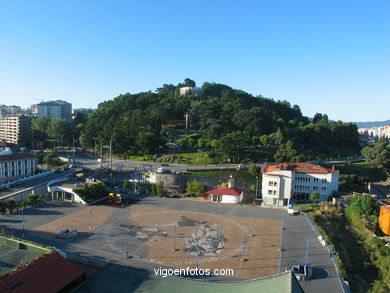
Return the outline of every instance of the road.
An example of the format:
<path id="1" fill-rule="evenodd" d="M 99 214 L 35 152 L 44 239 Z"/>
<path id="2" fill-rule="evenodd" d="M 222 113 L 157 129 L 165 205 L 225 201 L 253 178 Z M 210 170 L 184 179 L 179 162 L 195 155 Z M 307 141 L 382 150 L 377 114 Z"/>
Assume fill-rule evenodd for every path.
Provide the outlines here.
<path id="1" fill-rule="evenodd" d="M 13 193 L 24 190 L 24 189 L 45 184 L 57 178 L 65 176 L 72 174 L 75 170 L 68 170 L 70 171 L 56 173 L 42 177 L 35 179 L 30 180 L 22 184 L 8 188 L 4 190 L 0 191 L 0 199 L 4 196 L 6 196 Z"/>
<path id="2" fill-rule="evenodd" d="M 129 171 L 138 170 L 144 170 L 145 168 L 149 168 L 153 170 L 156 170 L 161 167 L 172 170 L 186 171 L 195 170 L 209 170 L 232 169 L 237 169 L 239 164 L 220 164 L 204 165 L 182 164 L 158 163 L 139 161 L 134 161 L 114 159 L 112 161 L 112 166 L 113 170 L 117 170 L 123 166 L 123 170 Z M 93 154 L 87 153 L 76 153 L 75 156 L 76 163 L 78 167 L 85 167 L 93 169 L 99 168 L 101 165 L 94 156 Z M 110 162 L 109 158 L 105 158 L 103 162 L 103 167 L 110 167 Z"/>

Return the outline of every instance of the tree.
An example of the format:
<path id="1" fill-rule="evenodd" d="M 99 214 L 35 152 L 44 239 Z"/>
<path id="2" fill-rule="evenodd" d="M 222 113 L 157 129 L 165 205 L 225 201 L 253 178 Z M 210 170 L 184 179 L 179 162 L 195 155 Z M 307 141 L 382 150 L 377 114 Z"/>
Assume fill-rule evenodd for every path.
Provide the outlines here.
<path id="1" fill-rule="evenodd" d="M 82 187 L 73 189 L 73 191 L 81 197 L 87 203 L 104 197 L 107 196 L 107 191 L 105 187 L 104 183 L 100 182 L 96 183 L 90 185 L 86 184 Z"/>
<path id="2" fill-rule="evenodd" d="M 318 200 L 319 201 L 320 194 L 317 192 L 312 192 L 311 195 L 311 199 L 315 204 Z"/>
<path id="3" fill-rule="evenodd" d="M 362 151 L 362 153 L 368 163 L 371 167 L 382 168 L 390 177 L 390 145 L 383 139 L 379 139 L 375 146 L 371 147 L 365 147 Z"/>
<path id="4" fill-rule="evenodd" d="M 250 164 L 248 169 L 248 173 L 252 176 L 254 176 L 252 177 L 260 176 L 260 173 L 261 167 L 255 164 Z"/>
<path id="5" fill-rule="evenodd" d="M 7 206 L 5 202 L 1 201 L 0 204 L 0 214 L 4 215 L 6 212 Z"/>
<path id="6" fill-rule="evenodd" d="M 204 194 L 205 192 L 205 187 L 201 182 L 197 180 L 193 180 L 187 184 L 187 190 L 186 188 L 187 193 L 192 194 L 198 196 L 200 196 Z"/>
<path id="7" fill-rule="evenodd" d="M 302 160 L 303 160 L 303 156 L 295 147 L 295 146 L 291 140 L 284 144 L 281 144 L 277 150 L 276 154 L 274 156 L 275 161 L 278 162 L 298 162 Z"/>
<path id="8" fill-rule="evenodd" d="M 350 210 L 354 213 L 367 219 L 371 216 L 377 216 L 378 214 L 378 210 L 379 206 L 377 201 L 369 195 L 365 194 L 366 195 L 357 196 L 353 197 L 348 208 Z"/>
<path id="9" fill-rule="evenodd" d="M 63 139 L 69 143 L 71 142 L 72 128 L 72 124 L 68 120 L 55 118 L 50 120 L 50 122 L 47 129 L 47 135 L 51 138 L 53 138 L 57 140 Z"/>
<path id="10" fill-rule="evenodd" d="M 33 138 L 36 140 L 45 140 L 47 137 L 47 130 L 51 121 L 51 119 L 47 117 L 40 117 L 33 120 L 31 128 L 33 133 Z"/>
<path id="11" fill-rule="evenodd" d="M 157 188 L 156 184 L 153 184 L 152 187 L 152 196 L 155 197 L 157 196 Z"/>
<path id="12" fill-rule="evenodd" d="M 161 180 L 157 185 L 157 187 L 156 188 L 158 197 L 163 197 L 164 195 L 164 184 Z"/>
<path id="13" fill-rule="evenodd" d="M 195 81 L 192 80 L 188 78 L 187 77 L 184 81 L 184 86 L 193 87 L 197 86 L 196 85 Z"/>
<path id="14" fill-rule="evenodd" d="M 16 201 L 14 198 L 8 198 L 5 202 L 7 208 L 10 212 L 12 214 L 14 210 L 17 206 Z"/>
<path id="15" fill-rule="evenodd" d="M 31 204 L 32 208 L 34 206 L 39 202 L 39 195 L 35 194 L 29 194 L 27 200 L 30 206 Z"/>

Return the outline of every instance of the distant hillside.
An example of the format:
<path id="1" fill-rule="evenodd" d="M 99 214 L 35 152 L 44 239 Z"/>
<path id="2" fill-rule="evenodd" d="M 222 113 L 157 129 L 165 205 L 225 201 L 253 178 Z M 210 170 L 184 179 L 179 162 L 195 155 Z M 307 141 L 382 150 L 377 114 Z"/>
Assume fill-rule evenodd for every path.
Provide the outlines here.
<path id="1" fill-rule="evenodd" d="M 366 122 L 354 122 L 357 126 L 359 128 L 363 128 L 378 127 L 383 126 L 387 124 L 390 124 L 390 120 L 385 120 L 387 121 L 382 121 Z"/>

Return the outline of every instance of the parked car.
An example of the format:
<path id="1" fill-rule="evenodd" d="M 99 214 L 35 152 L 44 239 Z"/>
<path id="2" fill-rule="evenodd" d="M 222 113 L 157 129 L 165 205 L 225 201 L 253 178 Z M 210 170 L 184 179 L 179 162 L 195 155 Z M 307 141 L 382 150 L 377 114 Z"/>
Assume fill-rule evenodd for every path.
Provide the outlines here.
<path id="1" fill-rule="evenodd" d="M 239 164 L 237 168 L 237 170 L 244 170 L 248 169 L 248 166 L 245 164 Z"/>
<path id="2" fill-rule="evenodd" d="M 288 209 L 288 215 L 295 215 L 295 205 L 293 204 L 289 204 Z"/>
<path id="3" fill-rule="evenodd" d="M 313 272 L 313 268 L 310 264 L 306 263 L 299 263 L 297 264 L 292 266 L 292 272 L 294 273 L 298 280 L 309 280 L 312 278 Z"/>

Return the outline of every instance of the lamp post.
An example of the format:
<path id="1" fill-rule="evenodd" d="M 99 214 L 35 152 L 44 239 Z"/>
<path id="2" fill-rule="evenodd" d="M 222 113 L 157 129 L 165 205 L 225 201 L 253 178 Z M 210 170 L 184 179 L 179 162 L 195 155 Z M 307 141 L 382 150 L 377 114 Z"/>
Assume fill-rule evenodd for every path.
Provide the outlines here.
<path id="1" fill-rule="evenodd" d="M 95 137 L 93 138 L 95 142 L 94 151 L 95 159 L 97 156 L 96 142 L 98 138 Z"/>
<path id="2" fill-rule="evenodd" d="M 72 135 L 73 150 L 73 161 L 74 163 L 75 153 L 75 142 L 74 135 Z"/>
<path id="3" fill-rule="evenodd" d="M 92 211 L 90 207 L 89 212 L 89 235 L 93 234 L 92 233 Z"/>
<path id="4" fill-rule="evenodd" d="M 25 231 L 24 220 L 24 208 L 23 206 L 21 210 L 22 220 L 22 237 L 24 238 Z"/>
<path id="5" fill-rule="evenodd" d="M 256 199 L 258 196 L 258 176 L 256 176 L 256 187 L 255 191 L 256 195 Z"/>

